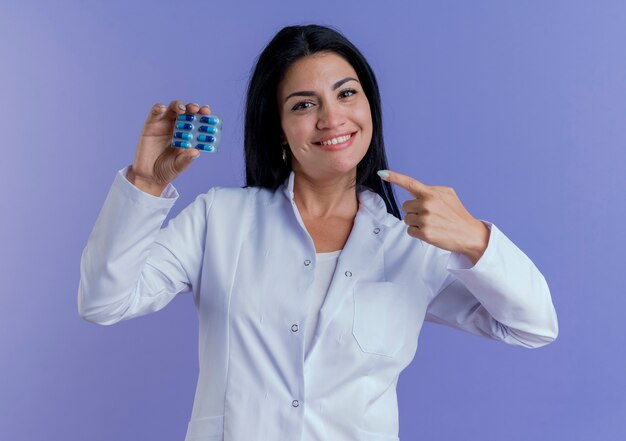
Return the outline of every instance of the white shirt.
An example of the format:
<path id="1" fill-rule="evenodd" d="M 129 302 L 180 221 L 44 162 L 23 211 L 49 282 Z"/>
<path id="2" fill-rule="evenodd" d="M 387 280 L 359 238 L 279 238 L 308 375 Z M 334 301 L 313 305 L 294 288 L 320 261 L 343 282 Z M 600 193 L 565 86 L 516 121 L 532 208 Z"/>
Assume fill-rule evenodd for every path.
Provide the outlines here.
<path id="1" fill-rule="evenodd" d="M 186 441 L 295 440 L 311 441 L 344 440 L 398 441 L 398 419 L 396 389 L 398 376 L 414 357 L 423 320 L 429 320 L 516 345 L 539 347 L 557 338 L 557 319 L 546 280 L 530 260 L 493 224 L 483 221 L 490 229 L 489 245 L 474 267 L 462 254 L 449 252 L 408 236 L 404 222 L 387 213 L 384 201 L 374 192 L 358 187 L 359 207 L 350 236 L 341 253 L 319 315 L 309 352 L 305 353 L 305 325 L 311 303 L 317 262 L 314 245 L 293 200 L 294 172 L 276 192 L 258 188 L 213 188 L 199 196 L 164 228 L 160 227 L 179 195 L 170 184 L 159 198 L 142 192 L 125 179 L 126 168 L 118 172 L 81 257 L 81 278 L 78 291 L 78 310 L 81 317 L 95 323 L 108 325 L 161 309 L 179 293 L 192 292 L 199 319 L 199 377 Z"/>

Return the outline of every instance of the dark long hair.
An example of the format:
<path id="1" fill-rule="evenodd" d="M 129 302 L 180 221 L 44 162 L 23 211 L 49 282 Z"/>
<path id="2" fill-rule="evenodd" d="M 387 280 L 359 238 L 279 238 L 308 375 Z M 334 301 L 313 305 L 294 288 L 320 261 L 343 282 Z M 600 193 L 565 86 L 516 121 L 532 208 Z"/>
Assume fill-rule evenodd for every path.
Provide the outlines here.
<path id="1" fill-rule="evenodd" d="M 400 215 L 390 183 L 382 180 L 375 172 L 388 168 L 384 146 L 380 94 L 375 76 L 371 68 L 359 50 L 339 32 L 327 27 L 315 25 L 285 27 L 277 33 L 260 55 L 250 80 L 247 95 L 244 138 L 246 170 L 246 187 L 257 186 L 275 190 L 284 182 L 291 172 L 290 155 L 286 164 L 282 156 L 282 133 L 276 94 L 278 86 L 290 66 L 301 58 L 320 52 L 332 52 L 344 58 L 356 72 L 370 106 L 373 126 L 372 139 L 366 154 L 357 166 L 356 184 L 366 186 L 380 195 L 385 202 L 388 212 L 400 219 Z"/>

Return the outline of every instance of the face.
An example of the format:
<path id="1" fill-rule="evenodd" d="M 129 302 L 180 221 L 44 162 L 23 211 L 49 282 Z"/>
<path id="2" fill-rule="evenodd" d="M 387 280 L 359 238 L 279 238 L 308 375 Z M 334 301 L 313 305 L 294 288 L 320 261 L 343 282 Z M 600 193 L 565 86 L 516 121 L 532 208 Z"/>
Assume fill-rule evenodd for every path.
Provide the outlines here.
<path id="1" fill-rule="evenodd" d="M 288 144 L 292 154 L 292 166 L 294 171 L 303 172 L 312 177 L 323 178 L 335 177 L 344 174 L 355 175 L 357 165 L 366 153 L 372 138 L 372 121 L 369 103 L 354 69 L 345 59 L 334 53 L 318 53 L 299 60 L 290 67 L 278 88 L 277 96 L 284 141 Z"/>

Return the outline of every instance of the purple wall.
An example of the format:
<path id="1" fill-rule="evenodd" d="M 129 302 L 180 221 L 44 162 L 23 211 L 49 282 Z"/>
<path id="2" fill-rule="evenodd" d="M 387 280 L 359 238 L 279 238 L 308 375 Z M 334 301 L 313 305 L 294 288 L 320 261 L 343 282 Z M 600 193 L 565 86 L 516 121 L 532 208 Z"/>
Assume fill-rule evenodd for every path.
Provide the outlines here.
<path id="1" fill-rule="evenodd" d="M 391 167 L 431 185 L 452 185 L 472 215 L 493 221 L 536 263 L 549 282 L 560 321 L 558 341 L 537 351 L 508 346 L 436 325 L 425 325 L 415 361 L 403 374 L 399 387 L 401 437 L 405 440 L 626 440 L 626 333 L 625 329 L 626 285 L 622 274 L 626 210 L 626 3 L 621 1 L 557 1 L 545 2 L 457 1 L 406 2 L 406 6 L 376 2 L 205 2 L 93 1 L 37 2 L 0 2 L 0 127 L 4 137 L 0 177 L 5 203 L 0 220 L 1 291 L 0 296 L 0 440 L 182 440 L 190 414 L 197 372 L 197 321 L 191 297 L 180 296 L 161 312 L 104 328 L 80 320 L 76 306 L 80 255 L 117 169 L 132 162 L 137 138 L 151 103 L 175 99 L 208 103 L 225 122 L 221 153 L 205 155 L 174 183 L 182 194 L 173 215 L 212 185 L 243 185 L 242 112 L 246 82 L 256 54 L 278 29 L 286 24 L 317 22 L 339 27 L 364 53 L 377 73 L 383 98 L 386 139 Z"/>

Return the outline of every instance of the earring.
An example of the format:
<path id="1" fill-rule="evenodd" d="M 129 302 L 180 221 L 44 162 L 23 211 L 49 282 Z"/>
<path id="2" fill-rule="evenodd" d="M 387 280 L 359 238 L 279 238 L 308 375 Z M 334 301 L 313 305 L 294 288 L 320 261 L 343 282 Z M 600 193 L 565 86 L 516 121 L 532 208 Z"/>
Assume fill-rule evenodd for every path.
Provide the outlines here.
<path id="1" fill-rule="evenodd" d="M 283 145 L 282 148 L 282 158 L 284 163 L 287 164 L 287 155 L 285 147 L 285 145 Z"/>

